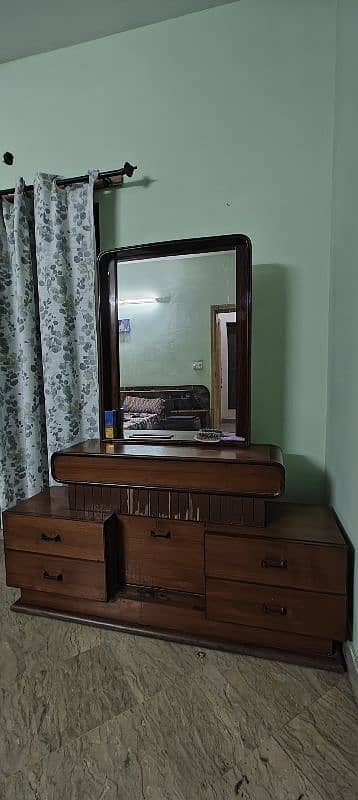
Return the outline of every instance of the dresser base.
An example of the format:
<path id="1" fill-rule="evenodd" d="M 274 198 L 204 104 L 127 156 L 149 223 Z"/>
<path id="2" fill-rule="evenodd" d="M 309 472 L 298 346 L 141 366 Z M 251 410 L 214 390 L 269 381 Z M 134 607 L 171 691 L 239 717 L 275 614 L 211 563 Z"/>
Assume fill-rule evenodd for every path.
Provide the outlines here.
<path id="1" fill-rule="evenodd" d="M 334 643 L 329 640 L 270 631 L 265 636 L 265 631 L 255 628 L 246 628 L 245 626 L 219 625 L 207 619 L 200 608 L 200 597 L 198 608 L 193 610 L 193 619 L 189 626 L 193 629 L 185 632 L 159 626 L 139 624 L 122 618 L 120 607 L 124 600 L 115 599 L 105 606 L 107 612 L 106 616 L 100 616 L 104 611 L 103 604 L 91 603 L 96 613 L 89 613 L 80 610 L 72 611 L 75 603 L 59 596 L 51 598 L 52 609 L 44 604 L 50 600 L 39 593 L 27 591 L 11 606 L 14 612 L 53 618 L 78 624 L 91 625 L 134 635 L 138 635 L 191 645 L 203 648 L 225 651 L 309 667 L 342 673 L 345 669 L 345 664 L 340 643 Z M 152 617 L 153 603 L 144 604 L 150 606 Z M 188 605 L 185 610 L 187 620 Z M 139 615 L 132 612 L 132 617 Z M 184 608 L 177 611 L 183 612 Z"/>
<path id="2" fill-rule="evenodd" d="M 115 630 L 187 643 L 199 648 L 210 647 L 328 669 L 344 669 L 341 654 L 335 642 L 344 642 L 347 636 L 347 589 L 348 545 L 328 507 L 268 502 L 261 496 L 241 494 L 229 488 L 193 487 L 191 470 L 209 464 L 214 477 L 223 465 L 240 466 L 242 481 L 257 476 L 257 451 L 242 453 L 200 450 L 188 458 L 188 449 L 171 455 L 170 464 L 186 463 L 186 488 L 166 487 L 169 448 L 156 456 L 164 486 L 154 488 L 146 454 L 130 448 L 130 459 L 137 460 L 147 478 L 146 486 L 133 486 L 126 472 L 127 486 L 105 484 L 85 487 L 83 472 L 71 487 L 52 487 L 4 512 L 5 558 L 7 585 L 21 589 L 21 599 L 12 607 L 16 611 L 111 628 Z M 94 470 L 106 452 L 92 453 L 92 446 L 79 457 L 82 467 L 89 459 Z M 122 469 L 128 455 L 118 452 L 109 457 L 111 470 Z M 71 450 L 62 457 L 67 465 L 73 454 Z"/>

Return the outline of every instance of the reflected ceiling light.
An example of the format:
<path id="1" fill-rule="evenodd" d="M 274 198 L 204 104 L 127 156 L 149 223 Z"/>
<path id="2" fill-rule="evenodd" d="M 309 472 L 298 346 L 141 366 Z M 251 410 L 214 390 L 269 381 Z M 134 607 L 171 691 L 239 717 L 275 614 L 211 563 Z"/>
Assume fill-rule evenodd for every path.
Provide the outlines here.
<path id="1" fill-rule="evenodd" d="M 165 303 L 170 302 L 170 296 L 165 297 L 150 297 L 136 298 L 118 299 L 118 305 L 131 304 L 144 304 Z"/>
<path id="2" fill-rule="evenodd" d="M 158 302 L 157 298 L 144 297 L 146 298 L 131 298 L 123 299 L 118 301 L 119 305 L 130 304 L 152 304 Z"/>

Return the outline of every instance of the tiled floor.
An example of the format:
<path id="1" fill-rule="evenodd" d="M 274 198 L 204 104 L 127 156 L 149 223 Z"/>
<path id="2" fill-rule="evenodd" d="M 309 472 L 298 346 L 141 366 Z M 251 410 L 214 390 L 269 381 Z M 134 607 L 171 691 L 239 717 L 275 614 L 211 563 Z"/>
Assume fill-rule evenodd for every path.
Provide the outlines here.
<path id="1" fill-rule="evenodd" d="M 195 648 L 12 613 L 9 608 L 17 592 L 6 588 L 1 557 L 0 598 L 0 799 L 8 800 L 231 800 L 358 800 L 358 711 L 345 676 L 211 651 L 201 652 Z"/>

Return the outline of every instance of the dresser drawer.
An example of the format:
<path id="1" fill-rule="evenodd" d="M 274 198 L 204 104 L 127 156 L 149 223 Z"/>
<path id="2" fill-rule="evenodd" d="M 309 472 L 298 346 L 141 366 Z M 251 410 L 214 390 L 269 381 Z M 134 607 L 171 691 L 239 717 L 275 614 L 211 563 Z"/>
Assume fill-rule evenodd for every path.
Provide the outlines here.
<path id="1" fill-rule="evenodd" d="M 42 516 L 30 516 L 11 514 L 5 515 L 4 535 L 6 547 L 10 549 L 95 561 L 104 561 L 105 553 L 105 537 L 106 523 L 66 519 Z"/>
<path id="2" fill-rule="evenodd" d="M 95 600 L 107 600 L 107 586 L 105 564 L 101 563 L 27 553 L 18 551 L 6 550 L 6 571 L 7 585 L 26 589 L 30 589 L 55 594 Z"/>
<path id="3" fill-rule="evenodd" d="M 207 615 L 208 619 L 259 628 L 277 630 L 342 641 L 346 638 L 346 596 L 326 594 L 285 588 L 280 588 L 207 578 L 206 586 L 207 596 Z"/>
<path id="4" fill-rule="evenodd" d="M 122 561 L 124 565 L 124 577 L 125 583 L 174 589 L 200 594 L 204 594 L 204 529 L 202 525 L 195 523 L 177 522 L 150 518 L 120 517 L 120 530 Z"/>
<path id="5" fill-rule="evenodd" d="M 346 590 L 347 553 L 346 548 L 274 540 L 267 538 L 257 538 L 230 536 L 206 532 L 205 540 L 206 546 L 206 574 L 211 577 L 231 579 L 262 584 L 344 594 Z"/>

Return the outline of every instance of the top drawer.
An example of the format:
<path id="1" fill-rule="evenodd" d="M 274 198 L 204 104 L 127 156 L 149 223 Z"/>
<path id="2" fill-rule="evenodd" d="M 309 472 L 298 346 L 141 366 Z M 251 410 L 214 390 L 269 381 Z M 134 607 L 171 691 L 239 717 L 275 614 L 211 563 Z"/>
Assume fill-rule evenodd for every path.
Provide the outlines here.
<path id="1" fill-rule="evenodd" d="M 169 443 L 165 446 L 145 443 L 114 444 L 112 453 L 107 453 L 104 449 L 107 445 L 102 445 L 96 440 L 77 445 L 66 450 L 55 453 L 52 458 L 52 475 L 56 481 L 67 483 L 81 483 L 101 485 L 146 487 L 158 489 L 224 492 L 259 497 L 274 497 L 282 495 L 284 487 L 284 470 L 281 459 L 281 455 L 276 448 L 266 445 L 242 449 L 217 447 L 205 449 L 199 444 L 194 443 L 185 447 Z"/>
<path id="2" fill-rule="evenodd" d="M 126 583 L 145 586 L 158 587 L 200 594 L 204 594 L 204 527 L 198 523 L 190 523 L 141 517 L 130 517 L 120 516 L 120 534 L 122 545 L 122 558 L 124 565 L 124 575 Z"/>
<path id="3" fill-rule="evenodd" d="M 267 538 L 255 538 L 206 533 L 206 575 L 215 578 L 231 579 L 268 585 L 314 590 L 333 593 L 346 593 L 347 554 L 344 548 L 274 540 Z"/>
<path id="4" fill-rule="evenodd" d="M 87 521 L 64 519 L 42 516 L 29 516 L 13 514 L 5 514 L 4 531 L 5 544 L 7 549 L 16 550 L 96 561 L 104 561 L 105 550 L 104 539 L 104 532 L 106 523 Z"/>

